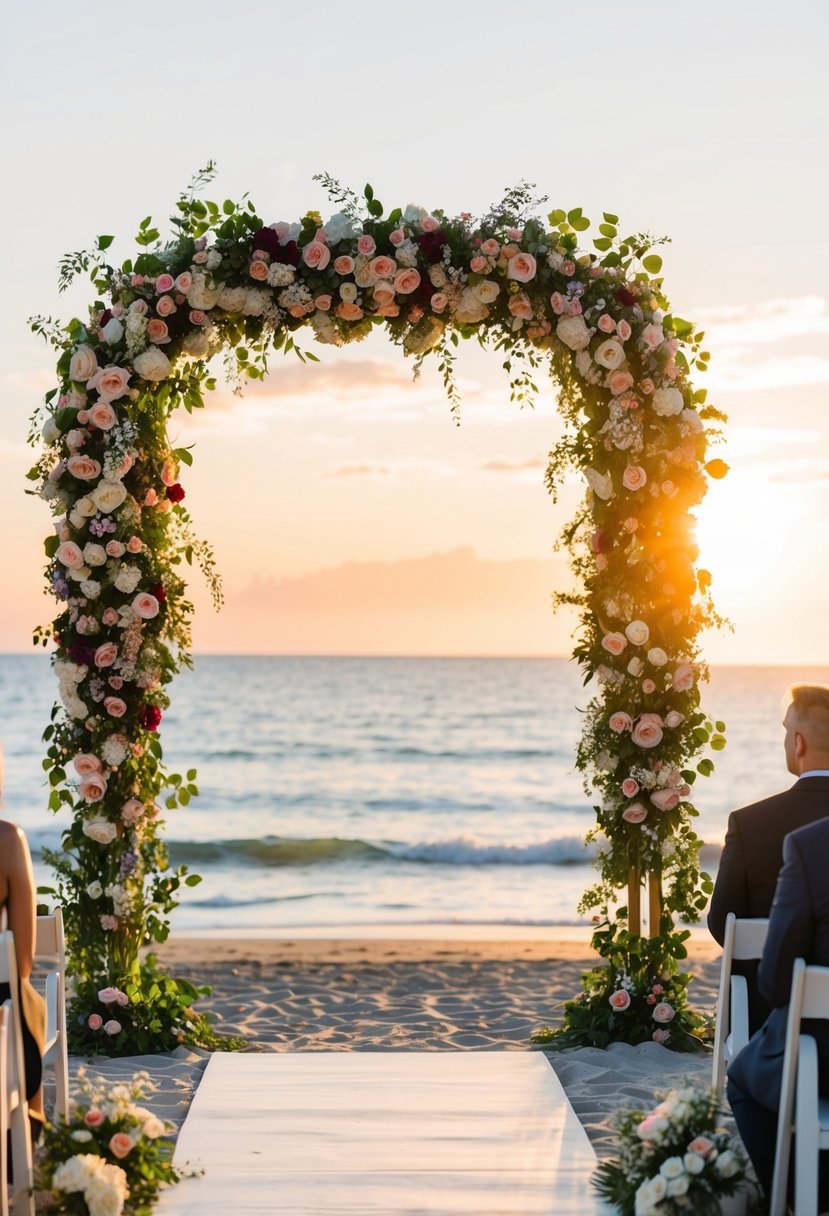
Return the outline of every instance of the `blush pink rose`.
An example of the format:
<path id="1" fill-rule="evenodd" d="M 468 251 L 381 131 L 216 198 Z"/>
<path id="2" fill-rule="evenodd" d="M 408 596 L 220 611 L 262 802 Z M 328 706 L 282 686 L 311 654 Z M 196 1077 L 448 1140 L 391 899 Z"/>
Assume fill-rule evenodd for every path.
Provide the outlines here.
<path id="1" fill-rule="evenodd" d="M 142 592 L 137 595 L 132 602 L 132 609 L 141 620 L 149 620 L 154 618 L 158 615 L 160 607 L 158 599 L 153 595 L 147 592 Z"/>
<path id="2" fill-rule="evenodd" d="M 473 273 L 480 274 L 484 273 L 489 269 L 489 264 L 486 258 L 480 255 L 474 255 L 470 261 L 470 269 Z"/>
<path id="3" fill-rule="evenodd" d="M 126 547 L 120 542 L 115 540 L 111 540 L 105 545 L 105 550 L 108 556 L 116 558 L 123 556 Z"/>
<path id="4" fill-rule="evenodd" d="M 109 641 L 104 643 L 96 649 L 94 657 L 95 665 L 100 668 L 112 666 L 118 654 L 118 649 L 114 642 Z"/>
<path id="5" fill-rule="evenodd" d="M 382 255 L 373 259 L 369 264 L 369 269 L 372 275 L 378 279 L 392 279 L 397 269 L 396 263 L 389 257 Z"/>
<path id="6" fill-rule="evenodd" d="M 563 315 L 565 308 L 565 303 L 564 299 L 560 293 L 556 292 L 551 295 L 550 300 L 551 308 L 556 315 Z"/>
<path id="7" fill-rule="evenodd" d="M 162 273 L 156 280 L 155 289 L 157 294 L 161 295 L 172 290 L 175 285 L 175 281 L 172 275 L 168 273 Z"/>
<path id="8" fill-rule="evenodd" d="M 609 718 L 609 728 L 616 733 L 621 733 L 632 730 L 632 720 L 629 714 L 623 711 L 615 711 Z"/>
<path id="9" fill-rule="evenodd" d="M 602 647 L 612 655 L 617 656 L 623 652 L 627 645 L 627 641 L 624 635 L 618 632 L 611 632 L 604 636 L 601 643 Z"/>
<path id="10" fill-rule="evenodd" d="M 500 245 L 498 241 L 492 238 L 489 238 L 481 244 L 481 252 L 485 255 L 489 257 L 493 256 L 497 257 L 500 252 Z"/>
<path id="11" fill-rule="evenodd" d="M 695 680 L 695 675 L 693 667 L 689 663 L 684 663 L 679 665 L 673 675 L 672 684 L 673 688 L 678 691 L 687 691 L 693 687 Z"/>
<path id="12" fill-rule="evenodd" d="M 110 1019 L 104 1024 L 103 1029 L 105 1033 L 111 1036 L 114 1036 L 121 1032 L 122 1026 L 116 1019 Z M 116 921 L 116 928 L 117 926 L 117 918 L 108 918 Z"/>
<path id="13" fill-rule="evenodd" d="M 436 231 L 440 228 L 440 223 L 438 219 L 431 215 L 426 215 L 421 218 L 420 225 L 422 232 L 427 233 L 431 233 Z"/>
<path id="14" fill-rule="evenodd" d="M 112 696 L 104 698 L 104 707 L 106 711 L 111 717 L 118 718 L 123 717 L 127 709 L 126 703 L 120 697 Z"/>
<path id="15" fill-rule="evenodd" d="M 399 294 L 408 295 L 415 291 L 420 285 L 421 281 L 421 277 L 418 271 L 412 268 L 406 268 L 399 271 L 395 275 L 393 280 L 395 289 Z"/>
<path id="16" fill-rule="evenodd" d="M 58 548 L 56 552 L 56 557 L 59 562 L 70 569 L 77 569 L 84 565 L 84 559 L 83 554 L 78 545 L 71 541 L 64 541 Z"/>
<path id="17" fill-rule="evenodd" d="M 650 796 L 651 801 L 660 811 L 669 811 L 674 809 L 680 803 L 680 794 L 678 789 L 674 788 L 665 788 L 653 792 Z"/>
<path id="18" fill-rule="evenodd" d="M 641 339 L 644 345 L 653 351 L 664 342 L 664 333 L 661 325 L 657 323 L 651 323 L 644 327 L 641 333 Z"/>
<path id="19" fill-rule="evenodd" d="M 661 717 L 654 713 L 642 713 L 635 723 L 631 735 L 632 741 L 638 746 L 645 748 L 651 748 L 657 746 L 663 739 L 663 725 Z"/>
<path id="20" fill-rule="evenodd" d="M 303 247 L 302 253 L 303 261 L 309 268 L 321 270 L 325 269 L 329 263 L 331 255 L 328 246 L 317 240 L 313 240 Z"/>
<path id="21" fill-rule="evenodd" d="M 698 1136 L 688 1144 L 688 1152 L 695 1153 L 700 1156 L 706 1157 L 713 1151 L 715 1147 L 714 1143 L 704 1136 Z"/>
<path id="22" fill-rule="evenodd" d="M 630 337 L 632 332 L 631 326 L 626 320 L 622 319 L 616 324 L 616 332 L 619 339 L 623 342 L 627 341 Z"/>
<path id="23" fill-rule="evenodd" d="M 110 688 L 111 688 L 115 691 L 119 691 L 123 687 L 124 681 L 121 677 L 115 676 L 110 676 L 107 682 Z"/>
<path id="24" fill-rule="evenodd" d="M 207 317 L 206 313 L 202 310 L 198 309 L 194 309 L 189 312 L 189 319 L 193 325 L 203 326 L 206 323 Z"/>
<path id="25" fill-rule="evenodd" d="M 124 1159 L 131 1152 L 134 1147 L 134 1143 L 131 1137 L 127 1134 L 123 1132 L 117 1132 L 110 1138 L 108 1146 L 113 1155 L 119 1159 Z"/>
<path id="26" fill-rule="evenodd" d="M 642 692 L 648 695 L 654 692 L 656 688 L 656 683 L 651 679 L 647 678 L 642 681 Z"/>
<path id="27" fill-rule="evenodd" d="M 129 996 L 124 992 L 119 990 L 116 997 L 115 1002 L 119 1007 L 127 1007 L 130 1001 Z"/>
<path id="28" fill-rule="evenodd" d="M 612 316 L 604 312 L 598 319 L 597 324 L 600 331 L 608 334 L 613 333 L 616 327 L 616 323 Z"/>
<path id="29" fill-rule="evenodd" d="M 651 1038 L 654 1042 L 664 1045 L 670 1038 L 670 1031 L 666 1028 L 658 1028 L 653 1031 Z"/>
<path id="30" fill-rule="evenodd" d="M 256 281 L 265 281 L 268 277 L 268 264 L 260 260 L 255 260 L 250 263 L 249 268 L 249 276 Z"/>
<path id="31" fill-rule="evenodd" d="M 324 295 L 317 296 L 314 301 L 316 307 L 319 311 L 326 312 L 330 310 L 332 302 L 332 297 L 328 294 L 322 294 Z"/>
<path id="32" fill-rule="evenodd" d="M 74 477 L 79 480 L 93 480 L 99 477 L 101 472 L 101 466 L 99 462 L 87 456 L 81 454 L 77 454 L 70 457 L 67 461 L 67 471 Z"/>
<path id="33" fill-rule="evenodd" d="M 96 1013 L 92 1013 L 87 1019 L 87 1024 L 90 1029 L 94 1031 L 101 1029 L 103 1022 L 102 1017 Z M 95 1126 L 95 1124 L 91 1124 L 90 1126 Z"/>
<path id="34" fill-rule="evenodd" d="M 106 401 L 116 400 L 124 395 L 127 391 L 131 374 L 124 369 L 111 364 L 98 370 L 88 381 L 87 386 L 96 390 L 100 398 Z"/>
<path id="35" fill-rule="evenodd" d="M 163 484 L 168 487 L 171 487 L 177 483 L 178 479 L 178 464 L 172 456 L 169 456 L 163 461 L 160 473 Z"/>
<path id="36" fill-rule="evenodd" d="M 159 317 L 167 317 L 177 312 L 175 303 L 171 296 L 166 295 L 159 298 L 156 304 L 156 311 Z"/>
<path id="37" fill-rule="evenodd" d="M 110 986 L 98 991 L 98 999 L 101 1003 L 106 1004 L 114 1003 L 119 991 L 116 987 Z"/>
<path id="38" fill-rule="evenodd" d="M 112 428 L 117 422 L 117 416 L 111 404 L 107 401 L 99 400 L 96 404 L 91 407 L 88 412 L 88 420 L 95 426 L 102 430 L 106 431 Z"/>
<path id="39" fill-rule="evenodd" d="M 624 989 L 620 989 L 612 993 L 609 999 L 609 1003 L 614 1010 L 620 1012 L 625 1011 L 630 1005 L 631 1001 L 630 994 Z"/>
<path id="40" fill-rule="evenodd" d="M 184 271 L 178 275 L 174 282 L 174 286 L 177 291 L 186 295 L 191 289 L 193 281 L 192 275 L 189 271 Z"/>
<path id="41" fill-rule="evenodd" d="M 395 317 L 400 315 L 400 306 L 396 303 L 392 301 L 378 307 L 376 310 L 376 315 L 386 317 Z"/>
<path id="42" fill-rule="evenodd" d="M 103 612 L 102 621 L 105 626 L 110 626 L 116 623 L 119 619 L 117 610 L 113 608 L 108 608 Z"/>
<path id="43" fill-rule="evenodd" d="M 386 280 L 380 280 L 373 286 L 373 297 L 378 306 L 383 307 L 393 303 L 395 296 L 394 284 Z"/>
<path id="44" fill-rule="evenodd" d="M 614 396 L 618 396 L 625 392 L 632 387 L 634 382 L 633 377 L 630 372 L 622 369 L 615 369 L 609 373 L 607 380 L 607 384 Z"/>
<path id="45" fill-rule="evenodd" d="M 157 344 L 163 344 L 169 341 L 169 331 L 166 322 L 159 318 L 152 318 L 147 325 L 147 334 L 150 342 Z"/>
<path id="46" fill-rule="evenodd" d="M 507 278 L 519 282 L 529 282 L 535 277 L 537 270 L 537 263 L 534 256 L 525 252 L 519 252 L 509 260 L 507 267 Z"/>
<path id="47" fill-rule="evenodd" d="M 358 238 L 357 245 L 358 253 L 369 258 L 375 253 L 376 247 L 376 240 L 369 234 L 363 234 Z"/>
<path id="48" fill-rule="evenodd" d="M 627 797 L 634 797 L 639 791 L 640 787 L 638 782 L 631 777 L 627 777 L 622 783 L 621 789 L 624 796 Z"/>
<path id="49" fill-rule="evenodd" d="M 344 301 L 340 303 L 335 311 L 338 316 L 345 320 L 353 321 L 360 320 L 364 315 L 363 310 L 360 306 L 353 302 Z"/>
<path id="50" fill-rule="evenodd" d="M 143 542 L 138 536 L 132 536 L 128 541 L 126 547 L 128 552 L 132 554 L 136 554 L 141 552 L 143 548 Z"/>
<path id="51" fill-rule="evenodd" d="M 528 320 L 532 319 L 533 313 L 532 303 L 528 295 L 525 292 L 521 291 L 509 297 L 508 304 L 509 311 L 512 315 L 521 319 Z"/>
<path id="52" fill-rule="evenodd" d="M 106 792 L 107 786 L 107 782 L 101 773 L 92 773 L 87 776 L 83 777 L 79 785 L 79 791 L 82 797 L 88 802 L 96 802 L 101 800 Z"/>
<path id="53" fill-rule="evenodd" d="M 87 1127 L 94 1128 L 99 1127 L 104 1121 L 105 1117 L 103 1112 L 99 1108 L 92 1107 L 84 1114 L 84 1122 Z M 95 1014 L 90 1016 L 89 1023 L 91 1026 L 93 1017 L 96 1021 L 96 1025 L 91 1028 L 95 1029 L 99 1029 L 103 1024 L 102 1020 L 99 1015 Z"/>
<path id="54" fill-rule="evenodd" d="M 643 394 L 648 395 L 654 391 L 654 382 L 649 378 L 645 378 L 641 381 L 639 386 Z"/>
<path id="55" fill-rule="evenodd" d="M 439 313 L 443 312 L 447 306 L 448 302 L 448 297 L 445 293 L 437 292 L 431 297 L 431 305 L 432 311 Z"/>
<path id="56" fill-rule="evenodd" d="M 645 470 L 640 466 L 629 466 L 625 468 L 622 479 L 624 487 L 630 491 L 637 491 L 645 486 L 647 482 L 647 475 Z"/>
<path id="57" fill-rule="evenodd" d="M 339 255 L 334 262 L 334 269 L 339 275 L 346 275 L 352 273 L 355 267 L 355 263 L 353 258 L 347 255 Z"/>
<path id="58" fill-rule="evenodd" d="M 390 233 L 389 238 L 390 242 L 395 248 L 399 248 L 404 242 L 406 238 L 404 229 L 395 229 Z"/>
<path id="59" fill-rule="evenodd" d="M 80 753 L 73 758 L 73 765 L 77 773 L 81 776 L 88 776 L 102 770 L 102 764 L 99 758 L 92 754 L 84 753 Z"/>
<path id="60" fill-rule="evenodd" d="M 637 802 L 632 804 L 624 810 L 622 817 L 625 821 L 634 824 L 638 824 L 642 822 L 647 818 L 648 812 L 646 807 L 642 804 Z"/>
<path id="61" fill-rule="evenodd" d="M 661 1002 L 654 1007 L 652 1015 L 654 1021 L 661 1023 L 668 1023 L 675 1017 L 675 1009 L 667 1002 Z"/>
<path id="62" fill-rule="evenodd" d="M 131 798 L 124 803 L 121 814 L 122 820 L 129 824 L 134 824 L 141 818 L 144 813 L 144 805 L 137 799 Z"/>

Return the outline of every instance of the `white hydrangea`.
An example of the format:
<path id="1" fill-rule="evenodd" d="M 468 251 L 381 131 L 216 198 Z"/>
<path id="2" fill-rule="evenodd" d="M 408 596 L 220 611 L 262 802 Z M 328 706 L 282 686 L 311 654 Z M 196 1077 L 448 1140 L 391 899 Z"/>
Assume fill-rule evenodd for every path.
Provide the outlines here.
<path id="1" fill-rule="evenodd" d="M 335 214 L 325 223 L 324 228 L 329 244 L 334 245 L 343 240 L 352 238 L 356 233 L 353 223 L 349 217 L 340 212 Z"/>
<path id="2" fill-rule="evenodd" d="M 274 288 L 288 286 L 294 283 L 296 276 L 296 272 L 293 266 L 277 262 L 272 264 L 268 270 L 267 283 Z"/>
<path id="3" fill-rule="evenodd" d="M 124 563 L 121 566 L 114 580 L 114 586 L 120 591 L 126 594 L 130 594 L 136 589 L 141 578 L 141 572 L 138 567 Z"/>

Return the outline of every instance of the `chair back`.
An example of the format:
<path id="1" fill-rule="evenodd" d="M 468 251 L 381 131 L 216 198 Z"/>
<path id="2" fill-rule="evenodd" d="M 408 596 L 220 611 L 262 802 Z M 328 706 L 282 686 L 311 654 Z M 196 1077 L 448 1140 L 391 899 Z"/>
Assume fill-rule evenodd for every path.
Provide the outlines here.
<path id="1" fill-rule="evenodd" d="M 13 936 L 10 930 L 0 932 L 0 981 L 9 985 L 11 996 L 4 1004 L 6 1028 L 6 1083 L 4 1088 L 8 1106 L 14 1180 L 12 1210 L 15 1216 L 34 1216 L 32 1155 L 26 1094 L 24 1053 L 21 1030 L 18 976 Z M 5 1187 L 5 1174 L 1 1180 Z"/>
<path id="2" fill-rule="evenodd" d="M 714 1051 L 712 1066 L 712 1086 L 719 1096 L 723 1090 L 727 1063 L 748 1040 L 748 1014 L 747 987 L 745 982 L 737 986 L 738 977 L 732 976 L 733 961 L 744 961 L 761 958 L 768 930 L 768 919 L 738 919 L 734 913 L 729 913 L 726 919 L 716 1013 Z"/>
<path id="3" fill-rule="evenodd" d="M 45 992 L 46 1004 L 46 1021 L 43 1059 L 44 1069 L 53 1069 L 55 1078 L 55 1098 L 53 1122 L 65 1118 L 68 1110 L 69 1092 L 68 1053 L 67 1049 L 65 985 L 66 961 L 62 908 L 58 907 L 51 913 L 37 916 L 36 924 L 35 959 L 38 963 L 47 967 Z"/>
<path id="4" fill-rule="evenodd" d="M 36 934 L 34 952 L 38 958 L 54 963 L 61 971 L 65 971 L 65 942 L 62 912 L 61 908 L 57 906 L 52 913 L 39 915 L 36 919 Z"/>
<path id="5" fill-rule="evenodd" d="M 734 934 L 732 958 L 741 961 L 761 959 L 768 931 L 769 918 L 735 918 L 734 925 Z M 730 913 L 727 920 L 735 914 Z"/>

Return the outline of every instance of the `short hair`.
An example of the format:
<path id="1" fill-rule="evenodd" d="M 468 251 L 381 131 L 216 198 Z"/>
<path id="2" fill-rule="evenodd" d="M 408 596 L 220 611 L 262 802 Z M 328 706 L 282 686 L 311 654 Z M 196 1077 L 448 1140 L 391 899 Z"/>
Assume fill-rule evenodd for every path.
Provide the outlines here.
<path id="1" fill-rule="evenodd" d="M 829 716 L 829 687 L 821 685 L 801 684 L 794 684 L 789 687 L 786 696 L 786 703 L 792 706 L 797 714 L 811 715 L 814 710 Z"/>

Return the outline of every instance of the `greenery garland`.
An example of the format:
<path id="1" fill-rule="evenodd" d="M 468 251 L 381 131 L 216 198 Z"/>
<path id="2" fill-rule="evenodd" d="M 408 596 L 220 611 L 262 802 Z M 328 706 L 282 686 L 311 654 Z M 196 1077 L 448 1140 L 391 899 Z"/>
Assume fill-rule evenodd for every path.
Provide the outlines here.
<path id="1" fill-rule="evenodd" d="M 303 328 L 325 345 L 358 341 L 379 326 L 419 364 L 434 352 L 456 417 L 460 406 L 453 376 L 454 353 L 462 337 L 494 346 L 509 374 L 513 401 L 532 401 L 537 370 L 546 366 L 558 388 L 567 434 L 551 454 L 546 480 L 552 495 L 573 467 L 587 482 L 586 500 L 561 540 L 570 554 L 578 591 L 557 597 L 581 613 L 574 657 L 598 687 L 589 703 L 576 762 L 596 800 L 599 879 L 580 906 L 598 910 L 595 943 L 609 965 L 590 980 L 582 1004 L 594 1036 L 631 1037 L 619 991 L 646 990 L 674 973 L 685 946 L 672 918 L 695 919 L 710 885 L 698 870 L 690 787 L 714 766 L 700 751 L 723 746 L 722 723 L 710 724 L 699 708 L 699 630 L 715 621 L 706 571 L 697 569 L 692 510 L 706 492 L 706 476 L 724 476 L 724 462 L 707 458 L 712 423 L 723 419 L 689 377 L 708 366 L 700 332 L 669 310 L 652 241 L 644 235 L 620 237 L 617 217 L 605 212 L 591 254 L 578 249 L 589 222 L 579 209 L 536 217 L 539 201 L 523 183 L 479 220 L 411 206 L 386 213 L 369 185 L 361 198 L 324 174 L 320 179 L 340 210 L 328 220 L 311 211 L 298 223 L 265 224 L 248 198 L 216 204 L 196 197 L 214 173 L 209 164 L 179 199 L 168 244 L 148 217 L 139 225 L 139 255 L 114 268 L 106 260 L 112 236 L 61 261 L 61 289 L 88 272 L 97 293 L 87 321 L 34 318 L 31 326 L 58 348 L 58 382 L 33 419 L 31 440 L 46 445 L 29 477 L 54 510 L 56 532 L 46 541 L 48 587 L 60 601 L 59 616 L 34 639 L 51 643 L 61 701 L 46 732 L 50 807 L 74 812 L 60 851 L 50 855 L 66 916 L 77 982 L 72 1016 L 77 1041 L 88 1047 L 100 1017 L 96 992 L 111 988 L 124 992 L 131 1017 L 111 1018 L 109 1049 L 131 1051 L 152 1032 L 162 1044 L 202 1033 L 189 1008 L 194 992 L 139 961 L 140 947 L 164 940 L 181 885 L 200 881 L 183 867 L 171 871 L 161 838 L 161 801 L 171 810 L 197 794 L 196 773 L 167 773 L 157 727 L 169 702 L 166 687 L 188 658 L 191 613 L 181 569 L 197 560 L 222 601 L 210 547 L 193 536 L 181 476 L 192 455 L 167 440 L 167 422 L 174 409 L 194 410 L 214 384 L 209 361 L 221 351 L 234 383 L 265 378 L 272 349 L 316 360 L 295 342 Z M 647 951 L 625 931 L 625 908 L 612 909 L 632 870 L 658 873 L 665 885 L 661 931 Z"/>

